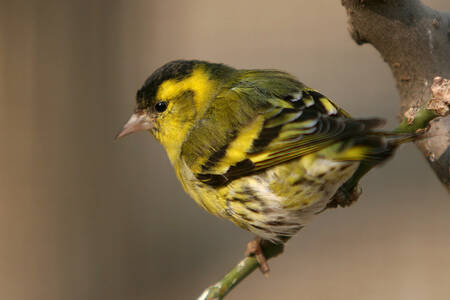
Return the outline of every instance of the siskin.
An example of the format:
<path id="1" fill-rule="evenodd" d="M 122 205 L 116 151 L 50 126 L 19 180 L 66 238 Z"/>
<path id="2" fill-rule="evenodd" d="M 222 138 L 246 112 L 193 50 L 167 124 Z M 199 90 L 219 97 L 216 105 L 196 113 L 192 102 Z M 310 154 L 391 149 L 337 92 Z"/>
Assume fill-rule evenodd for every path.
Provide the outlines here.
<path id="1" fill-rule="evenodd" d="M 212 214 L 230 220 L 238 226 L 255 234 L 261 239 L 277 243 L 285 241 L 301 229 L 312 217 L 330 206 L 343 205 L 339 200 L 346 197 L 350 199 L 358 194 L 358 169 L 371 164 L 377 164 L 389 157 L 398 144 L 407 140 L 391 133 L 375 131 L 383 122 L 378 119 L 353 119 L 343 110 L 322 94 L 306 86 L 288 73 L 274 70 L 238 70 L 225 65 L 193 60 L 178 60 L 166 64 L 152 74 L 137 93 L 135 111 L 116 138 L 138 131 L 149 131 L 165 148 L 178 178 L 186 191 L 198 204 Z M 256 245 L 249 248 L 256 254 L 263 271 L 269 269 Z"/>

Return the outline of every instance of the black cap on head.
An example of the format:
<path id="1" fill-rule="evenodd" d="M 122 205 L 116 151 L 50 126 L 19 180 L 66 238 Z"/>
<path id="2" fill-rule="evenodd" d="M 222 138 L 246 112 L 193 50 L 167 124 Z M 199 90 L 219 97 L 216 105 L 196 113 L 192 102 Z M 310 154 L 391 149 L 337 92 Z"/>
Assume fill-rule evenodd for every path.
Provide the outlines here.
<path id="1" fill-rule="evenodd" d="M 159 68 L 152 74 L 148 78 L 145 82 L 143 86 L 138 90 L 136 98 L 137 105 L 137 109 L 144 109 L 150 107 L 150 102 L 155 96 L 157 92 L 158 87 L 165 81 L 170 79 L 181 80 L 191 74 L 195 65 L 203 62 L 196 60 L 176 60 L 166 64 Z"/>

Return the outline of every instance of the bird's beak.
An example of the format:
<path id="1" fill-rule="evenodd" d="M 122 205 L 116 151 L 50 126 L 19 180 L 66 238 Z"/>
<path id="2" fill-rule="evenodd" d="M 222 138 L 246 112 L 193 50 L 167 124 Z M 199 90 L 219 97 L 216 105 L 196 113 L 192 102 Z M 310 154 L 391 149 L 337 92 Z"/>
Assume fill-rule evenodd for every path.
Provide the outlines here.
<path id="1" fill-rule="evenodd" d="M 153 118 L 152 118 L 146 113 L 142 112 L 138 112 L 133 114 L 115 138 L 115 140 L 132 133 L 140 131 L 147 131 L 153 128 L 154 123 Z"/>

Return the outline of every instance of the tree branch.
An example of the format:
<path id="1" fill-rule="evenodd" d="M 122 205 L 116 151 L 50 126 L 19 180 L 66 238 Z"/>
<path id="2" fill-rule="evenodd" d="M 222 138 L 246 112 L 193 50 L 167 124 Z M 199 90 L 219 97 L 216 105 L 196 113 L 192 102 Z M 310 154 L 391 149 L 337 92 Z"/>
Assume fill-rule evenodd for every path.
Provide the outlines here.
<path id="1" fill-rule="evenodd" d="M 384 60 L 390 67 L 397 84 L 400 96 L 402 113 L 421 106 L 425 102 L 432 98 L 431 86 L 435 77 L 450 78 L 450 14 L 434 10 L 424 5 L 418 0 L 342 0 L 342 4 L 346 9 L 348 20 L 348 30 L 357 44 L 371 43 L 378 51 Z M 434 121 L 426 137 L 415 143 L 425 156 L 438 177 L 450 192 L 450 176 L 449 172 L 450 158 L 450 119 L 448 115 Z"/>

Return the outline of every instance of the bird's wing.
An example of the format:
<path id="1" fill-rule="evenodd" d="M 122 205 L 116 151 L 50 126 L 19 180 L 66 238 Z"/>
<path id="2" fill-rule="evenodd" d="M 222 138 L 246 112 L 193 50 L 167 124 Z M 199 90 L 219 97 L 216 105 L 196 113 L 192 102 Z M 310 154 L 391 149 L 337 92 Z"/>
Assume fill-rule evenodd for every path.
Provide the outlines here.
<path id="1" fill-rule="evenodd" d="M 193 172 L 200 181 L 210 185 L 224 185 L 235 179 L 260 171 L 302 156 L 316 152 L 344 139 L 360 136 L 381 123 L 379 119 L 361 120 L 351 119 L 347 113 L 339 108 L 330 100 L 316 91 L 299 85 L 295 90 L 290 89 L 288 94 L 277 93 L 278 95 L 268 94 L 260 90 L 256 94 L 265 99 L 264 103 L 252 108 L 256 113 L 246 124 L 236 128 L 221 147 L 211 153 L 206 161 Z M 241 101 L 247 101 L 245 105 L 255 100 L 254 86 L 234 87 L 227 97 L 238 97 Z"/>

